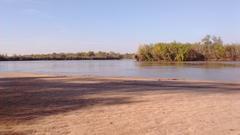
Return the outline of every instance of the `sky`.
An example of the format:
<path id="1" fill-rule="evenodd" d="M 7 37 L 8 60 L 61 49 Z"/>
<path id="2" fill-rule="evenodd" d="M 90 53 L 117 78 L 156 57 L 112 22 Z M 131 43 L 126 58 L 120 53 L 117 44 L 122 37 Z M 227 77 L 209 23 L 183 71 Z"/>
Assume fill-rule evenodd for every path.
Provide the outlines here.
<path id="1" fill-rule="evenodd" d="M 9 54 L 24 54 L 41 53 L 64 52 L 97 51 L 112 51 L 124 53 L 127 52 L 135 52 L 139 45 L 148 43 L 177 41 L 180 42 L 196 42 L 201 40 L 205 35 L 209 34 L 219 36 L 227 43 L 240 43 L 240 0 L 0 0 L 0 53 Z"/>

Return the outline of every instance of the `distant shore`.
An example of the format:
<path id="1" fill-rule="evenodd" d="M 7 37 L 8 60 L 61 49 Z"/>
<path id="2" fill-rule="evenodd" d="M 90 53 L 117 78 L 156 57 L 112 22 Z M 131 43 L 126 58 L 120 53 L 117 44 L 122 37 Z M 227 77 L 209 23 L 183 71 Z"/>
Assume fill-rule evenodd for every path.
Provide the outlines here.
<path id="1" fill-rule="evenodd" d="M 0 60 L 1 61 L 62 61 L 69 60 L 67 61 L 76 60 L 121 60 L 124 58 L 80 58 L 66 59 L 60 59 L 62 58 L 56 59 L 50 59 L 46 58 L 45 60 L 45 58 L 41 59 L 36 59 L 32 58 L 34 59 L 30 58 L 18 58 L 16 59 L 11 58 L 7 59 L 4 59 Z"/>
<path id="2" fill-rule="evenodd" d="M 132 59 L 134 54 L 130 53 L 122 53 L 124 54 L 113 52 L 101 52 L 103 51 L 96 52 L 90 51 L 88 52 L 69 53 L 58 53 L 40 54 L 21 55 L 15 55 L 11 56 L 5 55 L 0 55 L 0 61 L 31 61 L 50 60 L 115 60 L 126 59 Z"/>
<path id="3" fill-rule="evenodd" d="M 240 96 L 240 83 L 232 83 L 201 81 L 178 80 L 172 79 L 116 77 L 73 76 L 60 76 L 15 72 L 17 73 L 0 73 L 0 134 L 16 135 L 17 134 L 31 134 L 35 135 L 40 134 L 63 134 L 67 135 L 84 134 L 98 134 L 102 135 L 115 133 L 120 134 L 142 135 L 147 134 L 208 134 L 215 135 L 238 134 L 240 129 L 240 104 L 239 100 Z"/>

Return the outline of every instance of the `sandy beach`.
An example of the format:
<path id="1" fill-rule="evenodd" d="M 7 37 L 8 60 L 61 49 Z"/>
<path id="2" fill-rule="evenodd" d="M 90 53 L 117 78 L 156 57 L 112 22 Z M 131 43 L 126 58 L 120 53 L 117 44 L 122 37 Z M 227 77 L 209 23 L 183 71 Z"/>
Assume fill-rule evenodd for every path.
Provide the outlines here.
<path id="1" fill-rule="evenodd" d="M 240 83 L 209 82 L 207 81 L 193 81 L 149 78 L 93 77 L 61 76 L 45 75 L 25 73 L 0 73 L 0 135 L 131 135 L 229 135 L 240 135 Z"/>

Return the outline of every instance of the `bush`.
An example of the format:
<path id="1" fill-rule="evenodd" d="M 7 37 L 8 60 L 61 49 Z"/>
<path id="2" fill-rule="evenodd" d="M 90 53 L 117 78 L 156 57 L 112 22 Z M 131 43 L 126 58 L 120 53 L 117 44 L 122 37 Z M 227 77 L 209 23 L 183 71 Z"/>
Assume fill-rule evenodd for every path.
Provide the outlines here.
<path id="1" fill-rule="evenodd" d="M 193 61 L 214 60 L 239 60 L 240 58 L 240 46 L 238 45 L 223 45 L 223 43 L 220 37 L 211 36 L 207 35 L 202 41 L 202 42 L 190 44 L 191 43 L 179 43 L 175 42 L 169 43 L 159 43 L 147 45 L 140 46 L 137 53 L 135 57 L 138 61 Z"/>

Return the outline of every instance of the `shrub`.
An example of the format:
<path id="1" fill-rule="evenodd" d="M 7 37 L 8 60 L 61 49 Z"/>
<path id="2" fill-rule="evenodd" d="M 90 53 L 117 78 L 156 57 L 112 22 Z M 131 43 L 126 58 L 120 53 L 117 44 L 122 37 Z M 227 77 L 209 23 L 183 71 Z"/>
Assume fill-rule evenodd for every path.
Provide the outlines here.
<path id="1" fill-rule="evenodd" d="M 239 60 L 240 58 L 240 46 L 235 44 L 236 45 L 224 45 L 220 37 L 212 36 L 207 35 L 201 42 L 197 43 L 179 43 L 175 42 L 167 43 L 159 43 L 147 45 L 140 46 L 137 53 L 135 57 L 138 61 L 193 61 L 214 60 Z"/>

